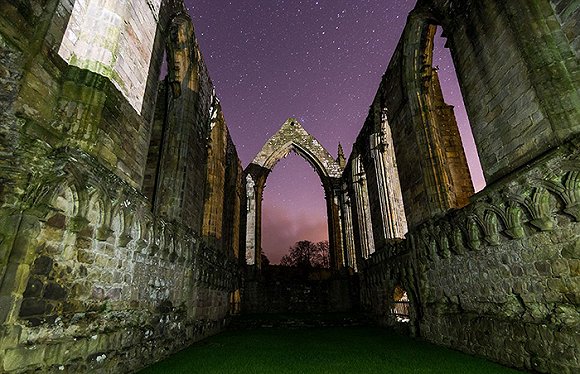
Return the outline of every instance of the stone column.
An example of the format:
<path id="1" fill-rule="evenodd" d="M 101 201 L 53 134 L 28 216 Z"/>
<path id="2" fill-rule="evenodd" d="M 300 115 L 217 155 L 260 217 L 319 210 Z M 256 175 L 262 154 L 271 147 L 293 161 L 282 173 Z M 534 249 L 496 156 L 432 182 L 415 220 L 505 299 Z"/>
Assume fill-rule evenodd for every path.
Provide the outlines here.
<path id="1" fill-rule="evenodd" d="M 343 243 L 343 250 L 345 261 L 345 266 L 352 268 L 355 272 L 358 271 L 356 259 L 354 237 L 351 200 L 347 190 L 347 185 L 343 183 L 342 198 L 342 209 Z"/>
<path id="2" fill-rule="evenodd" d="M 407 223 L 404 208 L 402 195 L 393 144 L 391 130 L 386 115 L 383 115 L 382 122 L 382 131 L 379 133 L 375 133 L 370 136 L 370 144 L 371 154 L 376 172 L 379 200 L 381 209 L 382 227 L 383 232 L 381 234 L 386 239 L 403 238 L 407 231 Z"/>
<path id="3" fill-rule="evenodd" d="M 360 248 L 362 257 L 366 259 L 375 251 L 370 211 L 370 206 L 366 181 L 366 174 L 362 166 L 360 155 L 355 158 L 353 165 L 352 174 L 353 188 L 355 196 L 356 210 L 358 218 L 358 225 L 360 236 Z"/>
<path id="4" fill-rule="evenodd" d="M 325 184 L 325 197 L 327 204 L 327 212 L 329 240 L 330 261 L 331 267 L 334 270 L 342 269 L 345 265 L 345 261 L 343 253 L 343 246 L 342 242 L 343 234 L 341 218 L 340 190 L 340 185 L 338 180 L 332 180 Z"/>
<path id="5" fill-rule="evenodd" d="M 256 265 L 256 234 L 257 212 L 257 205 L 256 198 L 257 194 L 255 182 L 252 177 L 249 173 L 246 177 L 246 195 L 247 205 L 246 228 L 246 265 Z"/>

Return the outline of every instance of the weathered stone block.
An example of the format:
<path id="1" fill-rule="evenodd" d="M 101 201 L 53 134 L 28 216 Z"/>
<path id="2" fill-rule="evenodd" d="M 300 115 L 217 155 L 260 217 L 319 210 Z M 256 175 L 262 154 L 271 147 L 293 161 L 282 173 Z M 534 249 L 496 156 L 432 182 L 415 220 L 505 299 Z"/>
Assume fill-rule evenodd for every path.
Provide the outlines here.
<path id="1" fill-rule="evenodd" d="M 28 367 L 33 367 L 41 365 L 43 363 L 45 351 L 45 348 L 41 346 L 42 347 L 21 347 L 7 350 L 4 357 L 3 366 L 4 370 L 8 372 Z"/>
<path id="2" fill-rule="evenodd" d="M 570 274 L 573 278 L 574 277 L 580 276 L 580 260 L 574 259 L 572 260 L 568 260 Z"/>
<path id="3" fill-rule="evenodd" d="M 96 258 L 95 254 L 88 250 L 79 249 L 77 254 L 77 258 L 79 262 L 86 264 L 92 264 L 95 262 L 95 258 Z"/>
<path id="4" fill-rule="evenodd" d="M 34 263 L 31 270 L 31 274 L 42 275 L 47 276 L 51 272 L 53 264 L 53 262 L 52 258 L 45 256 L 39 256 L 34 262 Z"/>
<path id="5" fill-rule="evenodd" d="M 552 270 L 550 264 L 546 261 L 540 261 L 533 264 L 535 268 L 541 276 L 548 276 L 552 275 Z"/>
<path id="6" fill-rule="evenodd" d="M 30 278 L 28 282 L 27 287 L 23 295 L 26 298 L 39 297 L 41 294 L 44 287 L 44 285 L 42 281 L 37 278 Z"/>
<path id="7" fill-rule="evenodd" d="M 564 258 L 573 259 L 580 259 L 580 240 L 578 240 L 573 243 L 564 247 L 562 250 L 562 255 Z"/>
<path id="8" fill-rule="evenodd" d="M 53 216 L 47 220 L 47 224 L 52 227 L 60 229 L 64 229 L 66 226 L 66 218 L 67 217 L 62 214 L 58 213 Z"/>
<path id="9" fill-rule="evenodd" d="M 559 259 L 552 261 L 550 265 L 551 265 L 552 272 L 554 276 L 561 276 L 568 275 L 569 273 L 569 266 L 567 260 Z"/>
<path id="10" fill-rule="evenodd" d="M 49 310 L 49 306 L 44 300 L 36 298 L 24 298 L 22 302 L 20 309 L 20 316 L 23 317 L 36 316 L 43 315 Z"/>
<path id="11" fill-rule="evenodd" d="M 43 295 L 45 299 L 54 300 L 63 300 L 66 298 L 67 294 L 66 290 L 60 285 L 56 283 L 52 282 L 51 282 L 46 285 Z"/>

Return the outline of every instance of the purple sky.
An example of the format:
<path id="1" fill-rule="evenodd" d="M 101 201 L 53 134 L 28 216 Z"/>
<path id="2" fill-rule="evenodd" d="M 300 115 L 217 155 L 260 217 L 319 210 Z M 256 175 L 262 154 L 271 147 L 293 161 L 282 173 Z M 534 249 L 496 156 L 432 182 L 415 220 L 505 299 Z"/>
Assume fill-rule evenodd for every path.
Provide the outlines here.
<path id="1" fill-rule="evenodd" d="M 332 155 L 336 156 L 338 143 L 342 142 L 348 159 L 353 142 L 361 128 L 380 81 L 401 34 L 408 14 L 417 0 L 234 0 L 186 0 L 209 71 L 221 101 L 226 120 L 244 166 L 248 165 L 266 142 L 280 127 L 288 117 L 297 117 L 306 129 L 322 143 Z M 293 154 L 277 165 L 268 179 L 264 195 L 262 231 L 264 251 L 275 264 L 297 240 L 317 241 L 327 239 L 326 210 L 321 182 L 311 167 L 299 156 Z M 460 127 L 464 129 L 468 126 L 459 89 L 448 51 L 441 51 L 443 42 L 439 39 L 434 64 L 441 66 L 440 74 L 446 101 L 455 106 Z M 474 145 L 465 145 L 469 155 L 475 151 Z M 474 177 L 478 186 L 482 184 Z"/>

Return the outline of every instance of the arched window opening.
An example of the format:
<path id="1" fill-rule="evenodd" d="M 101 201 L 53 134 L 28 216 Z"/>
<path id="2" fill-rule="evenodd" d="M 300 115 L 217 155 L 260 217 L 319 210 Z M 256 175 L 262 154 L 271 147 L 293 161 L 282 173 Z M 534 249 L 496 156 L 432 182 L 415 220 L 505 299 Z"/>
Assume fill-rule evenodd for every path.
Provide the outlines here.
<path id="1" fill-rule="evenodd" d="M 326 295 L 332 273 L 329 243 L 329 231 L 325 195 L 320 178 L 312 169 L 311 165 L 295 153 L 291 153 L 287 157 L 276 164 L 267 176 L 262 194 L 264 198 L 262 203 L 261 234 L 261 257 L 260 272 L 266 294 L 271 296 L 267 305 L 260 306 L 259 310 L 283 312 L 307 312 L 315 310 L 324 310 L 329 302 Z"/>
<path id="2" fill-rule="evenodd" d="M 272 265 L 285 264 L 305 265 L 307 260 L 310 266 L 315 267 L 322 265 L 329 268 L 328 237 L 328 224 L 325 197 L 320 178 L 308 163 L 301 157 L 294 153 L 290 153 L 288 157 L 280 161 L 273 169 L 267 179 L 263 195 L 261 236 L 262 240 L 262 253 Z M 300 242 L 312 243 L 312 247 L 307 246 Z M 326 243 L 326 250 L 320 247 Z M 291 248 L 296 248 L 293 254 Z"/>
<path id="3" fill-rule="evenodd" d="M 459 83 L 453 59 L 447 44 L 447 39 L 442 27 L 433 25 L 432 58 L 434 88 L 431 93 L 435 96 L 434 101 L 440 105 L 438 113 L 444 121 L 455 121 L 460 135 L 459 139 L 462 143 L 456 142 L 453 126 L 449 126 L 443 135 L 447 161 L 451 168 L 451 172 L 454 183 L 459 183 L 461 191 L 466 192 L 470 187 L 460 179 L 471 177 L 474 193 L 482 190 L 486 184 L 468 116 Z M 466 160 L 470 175 L 460 175 L 461 166 Z M 463 152 L 457 152 L 457 146 L 463 146 Z M 459 195 L 458 200 L 463 199 Z M 462 154 L 466 155 L 463 160 Z"/>
<path id="4" fill-rule="evenodd" d="M 391 306 L 391 314 L 394 318 L 396 322 L 403 323 L 410 323 L 410 301 L 407 293 L 401 286 L 397 285 L 394 290 L 392 295 Z"/>

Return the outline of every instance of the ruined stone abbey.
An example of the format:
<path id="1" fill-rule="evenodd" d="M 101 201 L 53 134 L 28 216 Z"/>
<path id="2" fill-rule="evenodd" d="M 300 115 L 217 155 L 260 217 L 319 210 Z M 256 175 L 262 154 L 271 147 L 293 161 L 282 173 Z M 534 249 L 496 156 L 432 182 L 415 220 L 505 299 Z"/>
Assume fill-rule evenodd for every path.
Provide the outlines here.
<path id="1" fill-rule="evenodd" d="M 132 373 L 224 328 L 233 314 L 262 311 L 265 285 L 261 276 L 261 209 L 263 188 L 272 167 L 292 150 L 307 160 L 319 175 L 326 194 L 332 276 L 328 281 L 327 309 L 368 315 L 379 325 L 397 326 L 396 290 L 405 290 L 409 300 L 408 331 L 414 336 L 520 369 L 545 373 L 579 373 L 580 361 L 580 6 L 573 0 L 419 0 L 406 25 L 350 156 L 332 156 L 296 119 L 288 119 L 245 170 L 239 160 L 182 0 L 1 0 L 0 5 L 0 373 L 79 372 Z M 436 70 L 432 65 L 435 27 L 444 28 L 456 68 L 488 187 L 475 195 L 452 107 L 444 102 Z M 167 56 L 168 76 L 159 82 L 163 56 Z"/>

